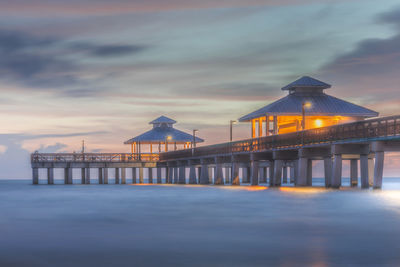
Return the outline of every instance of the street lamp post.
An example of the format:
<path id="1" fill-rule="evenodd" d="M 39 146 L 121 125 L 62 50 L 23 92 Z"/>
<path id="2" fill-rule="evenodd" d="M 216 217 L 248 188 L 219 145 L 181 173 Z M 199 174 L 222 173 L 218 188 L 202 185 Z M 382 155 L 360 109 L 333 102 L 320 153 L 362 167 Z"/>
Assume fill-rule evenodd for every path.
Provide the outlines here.
<path id="1" fill-rule="evenodd" d="M 303 102 L 302 105 L 302 130 L 305 130 L 306 126 L 305 115 L 305 110 L 306 108 L 310 108 L 311 107 L 311 103 L 309 102 Z"/>
<path id="2" fill-rule="evenodd" d="M 230 120 L 230 142 L 232 142 L 233 138 L 233 124 L 236 123 L 236 120 Z"/>
<path id="3" fill-rule="evenodd" d="M 192 157 L 194 154 L 194 150 L 196 147 L 196 131 L 197 133 L 198 129 L 193 129 L 193 136 L 192 151 Z"/>

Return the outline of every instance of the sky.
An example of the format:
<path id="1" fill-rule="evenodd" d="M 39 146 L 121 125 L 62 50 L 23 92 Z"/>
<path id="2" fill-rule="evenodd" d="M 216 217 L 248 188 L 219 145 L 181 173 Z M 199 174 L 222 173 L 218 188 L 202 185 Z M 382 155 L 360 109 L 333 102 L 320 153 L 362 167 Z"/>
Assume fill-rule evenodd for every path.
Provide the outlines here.
<path id="1" fill-rule="evenodd" d="M 78 0 L 0 0 L 0 174 L 0 178 L 30 178 L 29 154 L 37 150 L 41 152 L 70 152 L 79 150 L 84 139 L 89 152 L 128 152 L 130 148 L 122 143 L 149 129 L 148 122 L 163 114 L 178 121 L 175 127 L 188 132 L 195 128 L 199 130 L 198 134 L 209 144 L 227 141 L 229 137 L 229 120 L 239 118 L 286 95 L 280 88 L 303 75 L 315 77 L 332 85 L 329 94 L 378 111 L 382 116 L 400 114 L 399 86 L 400 82 L 400 3 L 396 0 L 345 0 L 341 1 L 293 0 L 222 0 L 218 1 L 204 0 Z M 397 163 L 400 157 L 395 154 L 387 156 L 385 174 L 394 177 L 400 170 Z M 234 139 L 250 137 L 250 125 L 243 123 L 234 126 Z"/>

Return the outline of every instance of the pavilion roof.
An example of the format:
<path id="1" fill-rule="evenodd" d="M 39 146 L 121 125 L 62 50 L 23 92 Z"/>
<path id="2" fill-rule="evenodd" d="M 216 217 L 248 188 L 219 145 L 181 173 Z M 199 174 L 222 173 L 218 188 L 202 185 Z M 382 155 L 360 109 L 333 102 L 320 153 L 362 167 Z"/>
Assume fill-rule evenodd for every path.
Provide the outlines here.
<path id="1" fill-rule="evenodd" d="M 156 119 L 148 123 L 151 124 L 157 124 L 161 123 L 174 124 L 178 122 L 165 116 L 161 116 Z"/>
<path id="2" fill-rule="evenodd" d="M 307 116 L 338 116 L 361 117 L 365 118 L 378 116 L 380 114 L 372 110 L 349 102 L 326 94 L 321 90 L 315 90 L 317 91 L 299 92 L 295 91 L 284 97 L 270 104 L 242 117 L 238 120 L 241 122 L 249 121 L 253 119 L 266 116 L 265 114 L 283 116 L 297 116 L 302 114 L 302 103 L 311 103 L 311 107 L 306 110 Z M 303 86 L 303 88 L 312 88 L 327 89 L 329 85 L 312 78 L 306 76 L 282 88 L 284 90 L 289 90 Z"/>
<path id="3" fill-rule="evenodd" d="M 281 88 L 283 90 L 289 90 L 299 88 L 321 89 L 327 89 L 331 87 L 331 85 L 311 77 L 308 76 L 304 76 L 287 85 Z"/>

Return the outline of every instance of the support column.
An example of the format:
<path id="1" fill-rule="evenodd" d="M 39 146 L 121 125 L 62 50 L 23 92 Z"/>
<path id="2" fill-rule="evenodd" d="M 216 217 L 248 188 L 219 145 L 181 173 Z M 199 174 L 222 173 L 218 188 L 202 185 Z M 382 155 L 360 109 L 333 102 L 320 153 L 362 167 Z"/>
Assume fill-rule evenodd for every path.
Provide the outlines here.
<path id="1" fill-rule="evenodd" d="M 372 187 L 373 187 L 374 173 L 374 168 L 375 164 L 374 163 L 374 159 L 372 158 L 371 157 L 368 161 L 368 178 L 369 186 Z"/>
<path id="2" fill-rule="evenodd" d="M 98 180 L 99 184 L 103 184 L 103 169 L 102 168 L 98 168 Z"/>
<path id="3" fill-rule="evenodd" d="M 258 185 L 259 183 L 259 162 L 254 160 L 252 160 L 251 163 L 251 173 L 250 175 L 251 185 Z"/>
<path id="4" fill-rule="evenodd" d="M 208 184 L 210 183 L 209 178 L 209 174 L 208 165 L 204 162 L 206 161 L 202 161 L 201 164 L 201 171 L 200 180 L 200 184 Z"/>
<path id="5" fill-rule="evenodd" d="M 173 182 L 174 184 L 178 184 L 178 182 L 179 172 L 178 167 L 174 167 L 174 171 Z"/>
<path id="6" fill-rule="evenodd" d="M 384 162 L 384 152 L 382 151 L 378 151 L 380 152 L 375 152 L 375 162 L 374 175 L 373 188 L 376 189 L 381 189 L 382 187 L 383 174 Z"/>
<path id="7" fill-rule="evenodd" d="M 153 184 L 153 168 L 150 168 L 149 166 L 148 171 L 148 182 L 151 184 Z"/>
<path id="8" fill-rule="evenodd" d="M 358 160 L 356 159 L 351 159 L 350 162 L 350 186 L 357 186 L 358 184 Z"/>
<path id="9" fill-rule="evenodd" d="M 306 186 L 307 184 L 308 165 L 308 159 L 303 157 L 300 157 L 298 161 L 298 174 L 297 181 L 296 185 L 301 186 Z"/>
<path id="10" fill-rule="evenodd" d="M 221 159 L 215 158 L 216 167 L 215 170 L 214 184 L 217 185 L 224 185 L 224 179 L 223 175 L 222 164 L 220 160 Z"/>
<path id="11" fill-rule="evenodd" d="M 260 183 L 264 183 L 266 182 L 265 171 L 265 167 L 259 167 L 259 181 Z"/>
<path id="12" fill-rule="evenodd" d="M 210 167 L 208 168 L 209 176 L 209 183 L 212 184 L 213 184 L 213 178 L 215 175 L 215 169 L 214 167 Z M 213 169 L 214 171 L 214 176 L 213 173 Z"/>
<path id="13" fill-rule="evenodd" d="M 189 184 L 197 184 L 196 175 L 196 169 L 195 165 L 193 165 L 194 163 L 189 162 L 190 166 L 189 173 Z"/>
<path id="14" fill-rule="evenodd" d="M 332 184 L 332 159 L 331 157 L 327 157 L 325 158 L 324 159 L 324 169 L 325 183 L 325 187 L 330 188 Z"/>
<path id="15" fill-rule="evenodd" d="M 73 179 L 72 174 L 72 168 L 68 167 L 66 168 L 64 168 L 64 183 L 67 184 L 71 184 L 73 183 L 72 180 Z"/>
<path id="16" fill-rule="evenodd" d="M 368 189 L 369 187 L 369 162 L 368 155 L 360 155 L 360 163 L 361 181 L 361 188 Z"/>
<path id="17" fill-rule="evenodd" d="M 37 168 L 32 168 L 32 183 L 35 184 L 39 184 L 39 169 Z"/>
<path id="18" fill-rule="evenodd" d="M 283 175 L 282 182 L 283 184 L 287 184 L 288 182 L 288 174 L 287 167 L 285 164 L 283 167 Z"/>
<path id="19" fill-rule="evenodd" d="M 247 166 L 243 167 L 243 174 L 242 183 L 250 183 L 250 180 L 251 172 L 250 168 L 246 165 Z"/>
<path id="20" fill-rule="evenodd" d="M 273 185 L 276 186 L 280 186 L 281 184 L 282 176 L 282 172 L 283 164 L 284 164 L 283 160 L 275 160 L 274 169 L 274 174 L 273 181 L 274 179 Z"/>
<path id="21" fill-rule="evenodd" d="M 290 184 L 294 184 L 295 172 L 294 162 L 293 161 L 290 167 L 289 176 L 289 182 Z"/>
<path id="22" fill-rule="evenodd" d="M 294 185 L 297 185 L 297 181 L 299 176 L 299 162 L 298 160 L 294 160 L 293 164 L 294 172 L 293 170 L 294 174 Z"/>
<path id="23" fill-rule="evenodd" d="M 137 180 L 136 167 L 132 167 L 132 184 L 136 184 L 137 182 Z"/>
<path id="24" fill-rule="evenodd" d="M 173 176 L 173 167 L 169 166 L 168 168 L 167 166 L 167 182 L 168 184 L 172 184 Z"/>
<path id="25" fill-rule="evenodd" d="M 141 184 L 145 183 L 144 182 L 143 167 L 139 167 L 139 183 Z"/>
<path id="26" fill-rule="evenodd" d="M 85 173 L 86 171 L 85 176 L 85 184 L 90 184 L 90 168 L 85 168 Z"/>
<path id="27" fill-rule="evenodd" d="M 119 168 L 115 168 L 115 184 L 119 184 L 120 182 Z"/>
<path id="28" fill-rule="evenodd" d="M 48 184 L 54 184 L 54 168 L 47 168 L 47 176 Z"/>
<path id="29" fill-rule="evenodd" d="M 178 183 L 179 184 L 186 184 L 186 173 L 185 175 L 186 170 L 185 166 L 182 162 L 180 166 L 179 166 Z"/>
<path id="30" fill-rule="evenodd" d="M 274 186 L 274 177 L 275 161 L 270 161 L 269 164 L 269 186 L 272 186 L 270 187 Z"/>
<path id="31" fill-rule="evenodd" d="M 157 167 L 156 169 L 157 177 L 157 184 L 162 184 L 162 176 L 161 178 L 162 174 L 162 169 L 161 167 Z"/>
<path id="32" fill-rule="evenodd" d="M 104 184 L 108 184 L 108 169 L 106 166 L 103 170 L 103 172 Z"/>
<path id="33" fill-rule="evenodd" d="M 85 168 L 81 168 L 81 184 L 85 184 L 86 182 L 86 173 Z"/>
<path id="34" fill-rule="evenodd" d="M 308 159 L 307 164 L 307 186 L 312 186 L 312 160 L 310 159 Z"/>
<path id="35" fill-rule="evenodd" d="M 332 172 L 332 187 L 335 188 L 339 188 L 341 187 L 342 177 L 342 155 L 340 154 L 336 155 L 334 155 L 334 158 Z"/>
<path id="36" fill-rule="evenodd" d="M 225 184 L 229 184 L 231 180 L 231 172 L 230 167 L 225 167 Z"/>
<path id="37" fill-rule="evenodd" d="M 232 162 L 232 168 L 231 172 L 232 170 L 231 179 L 232 180 L 231 183 L 233 185 L 240 185 L 239 170 L 239 163 L 234 161 L 233 159 Z"/>
<path id="38" fill-rule="evenodd" d="M 126 184 L 126 168 L 121 168 L 121 184 Z"/>

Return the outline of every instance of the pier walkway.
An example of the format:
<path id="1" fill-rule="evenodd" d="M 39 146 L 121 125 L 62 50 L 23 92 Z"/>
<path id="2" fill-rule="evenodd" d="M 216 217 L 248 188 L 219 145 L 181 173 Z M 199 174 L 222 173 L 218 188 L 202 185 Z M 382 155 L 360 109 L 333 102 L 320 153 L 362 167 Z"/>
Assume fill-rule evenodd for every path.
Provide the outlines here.
<path id="1" fill-rule="evenodd" d="M 312 186 L 312 160 L 324 160 L 325 182 L 326 187 L 339 188 L 342 184 L 342 160 L 350 160 L 350 177 L 352 186 L 358 186 L 359 171 L 362 188 L 381 188 L 384 164 L 384 153 L 390 151 L 400 151 L 400 116 L 384 117 L 284 134 L 268 136 L 226 143 L 155 154 L 97 153 L 73 154 L 60 153 L 48 154 L 36 153 L 32 154 L 31 162 L 33 171 L 33 183 L 37 185 L 39 178 L 38 168 L 48 168 L 48 184 L 54 183 L 54 168 L 63 168 L 65 172 L 65 184 L 72 184 L 72 168 L 82 168 L 82 183 L 90 183 L 90 168 L 98 168 L 99 183 L 108 183 L 108 168 L 115 168 L 116 183 L 126 183 L 126 168 L 132 168 L 132 183 L 136 183 L 137 169 L 139 177 L 139 183 L 144 181 L 143 168 L 149 168 L 148 182 L 153 184 L 153 169 L 156 169 L 156 182 L 176 183 L 181 184 L 227 184 L 238 185 L 242 183 L 249 183 L 254 186 L 264 182 L 271 186 L 278 186 L 291 183 L 297 186 Z"/>

